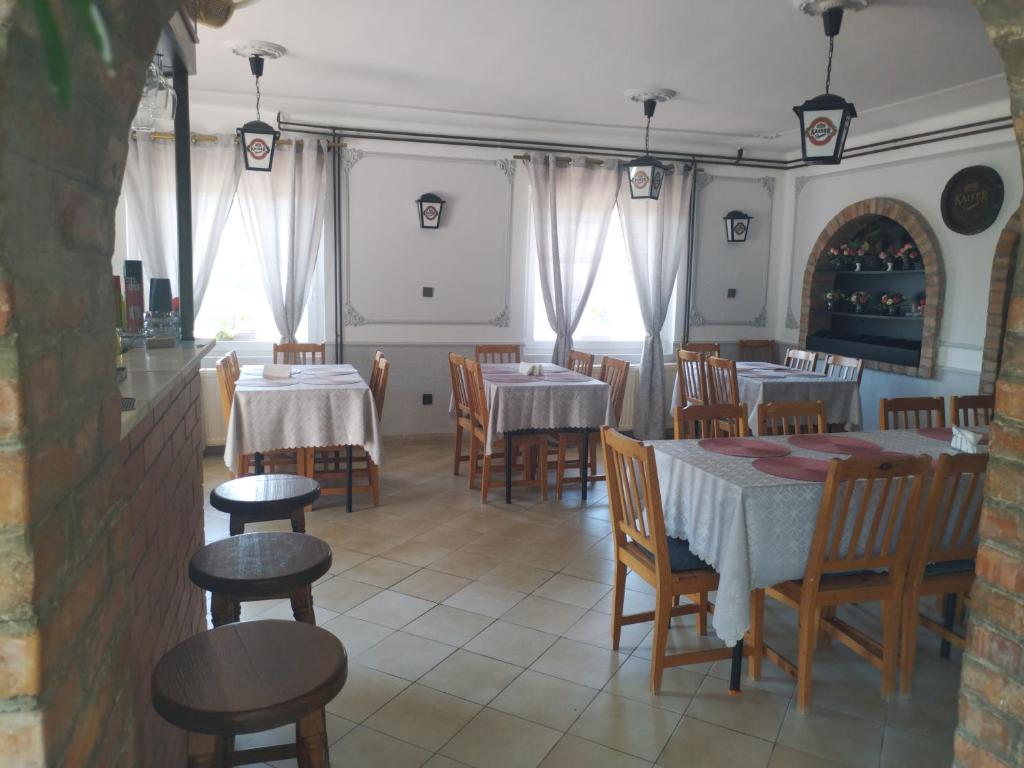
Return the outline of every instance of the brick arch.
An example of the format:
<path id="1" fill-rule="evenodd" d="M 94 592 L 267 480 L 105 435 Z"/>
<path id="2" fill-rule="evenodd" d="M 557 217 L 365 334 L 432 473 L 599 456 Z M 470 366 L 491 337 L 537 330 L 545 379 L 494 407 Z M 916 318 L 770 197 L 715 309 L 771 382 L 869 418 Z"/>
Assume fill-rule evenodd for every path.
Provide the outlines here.
<path id="1" fill-rule="evenodd" d="M 925 287 L 927 298 L 924 317 L 920 361 L 916 368 L 866 360 L 865 367 L 888 372 L 928 378 L 934 377 L 938 334 L 941 318 L 945 281 L 944 265 L 934 232 L 922 214 L 912 206 L 895 198 L 877 197 L 856 202 L 845 207 L 826 224 L 813 246 L 805 268 L 802 292 L 800 331 L 801 344 L 806 346 L 808 336 L 817 329 L 811 315 L 813 297 L 820 294 L 830 279 L 827 272 L 819 272 L 819 266 L 831 241 L 845 230 L 852 230 L 864 219 L 871 216 L 880 216 L 893 220 L 902 226 L 915 242 L 921 255 L 925 273 Z"/>
<path id="2" fill-rule="evenodd" d="M 979 383 L 979 392 L 983 394 L 993 394 L 1002 358 L 1002 347 L 1014 277 L 1018 261 L 1018 252 L 1021 240 L 1021 217 L 1024 213 L 1023 206 L 1008 221 L 1001 234 L 996 246 L 991 275 L 989 300 L 981 375 Z"/>

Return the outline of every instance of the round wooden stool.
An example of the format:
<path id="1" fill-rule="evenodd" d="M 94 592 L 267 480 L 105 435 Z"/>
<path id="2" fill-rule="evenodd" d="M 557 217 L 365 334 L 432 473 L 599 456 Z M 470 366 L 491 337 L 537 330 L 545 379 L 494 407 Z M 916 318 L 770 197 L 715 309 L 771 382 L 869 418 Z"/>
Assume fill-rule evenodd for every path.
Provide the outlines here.
<path id="1" fill-rule="evenodd" d="M 215 508 L 230 515 L 230 535 L 244 534 L 245 523 L 290 519 L 293 532 L 305 533 L 304 508 L 320 497 L 321 489 L 320 484 L 314 480 L 300 475 L 280 474 L 246 476 L 230 480 L 214 488 L 210 494 L 210 503 Z"/>
<path id="2" fill-rule="evenodd" d="M 207 545 L 193 555 L 189 564 L 189 576 L 193 583 L 211 593 L 211 609 L 214 627 L 240 620 L 240 602 L 290 597 L 294 619 L 315 625 L 311 591 L 311 584 L 327 572 L 332 562 L 332 551 L 327 543 L 315 537 L 301 533 L 263 532 L 236 535 Z"/>
<path id="3" fill-rule="evenodd" d="M 193 636 L 170 650 L 158 662 L 152 676 L 152 696 L 155 709 L 166 721 L 188 731 L 188 766 L 210 768 L 296 758 L 300 768 L 326 768 L 328 762 L 324 707 L 344 686 L 347 675 L 347 654 L 341 642 L 328 631 L 296 621 L 256 621 L 228 625 Z M 234 736 L 271 729 L 291 723 L 296 723 L 296 743 L 234 751 Z"/>

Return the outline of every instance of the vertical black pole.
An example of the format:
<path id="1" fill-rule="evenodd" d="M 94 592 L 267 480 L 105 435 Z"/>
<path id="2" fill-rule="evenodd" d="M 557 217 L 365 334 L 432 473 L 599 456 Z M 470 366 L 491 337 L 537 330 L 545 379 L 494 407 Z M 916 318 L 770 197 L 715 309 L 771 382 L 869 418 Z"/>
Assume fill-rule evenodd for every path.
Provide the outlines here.
<path id="1" fill-rule="evenodd" d="M 190 161 L 191 143 L 189 105 L 188 73 L 183 61 L 176 53 L 173 58 L 173 84 L 176 97 L 176 110 L 174 119 L 177 220 L 178 244 L 178 267 L 181 331 L 183 341 L 194 340 L 193 254 L 191 196 L 191 176 Z"/>
<path id="2" fill-rule="evenodd" d="M 955 625 L 957 602 L 957 593 L 949 593 L 944 596 L 943 605 L 943 624 L 944 628 L 951 631 Z M 950 658 L 951 650 L 951 645 L 950 641 L 946 639 L 942 639 L 940 643 L 940 657 L 944 659 Z"/>
<path id="3" fill-rule="evenodd" d="M 696 222 L 696 207 L 698 167 L 695 161 L 692 168 L 693 180 L 689 205 L 689 216 L 687 238 L 686 265 L 686 289 L 684 299 L 684 306 L 683 329 L 681 339 L 683 345 L 689 343 L 691 298 L 692 294 L 693 259 L 693 251 Z"/>

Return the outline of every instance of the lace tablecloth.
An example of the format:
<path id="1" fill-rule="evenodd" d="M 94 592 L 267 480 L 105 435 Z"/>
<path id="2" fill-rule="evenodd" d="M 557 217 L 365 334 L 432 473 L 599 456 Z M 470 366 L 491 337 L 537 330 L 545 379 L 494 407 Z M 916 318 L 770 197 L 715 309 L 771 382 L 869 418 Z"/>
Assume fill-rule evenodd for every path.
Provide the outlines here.
<path id="1" fill-rule="evenodd" d="M 362 446 L 377 465 L 381 463 L 381 442 L 375 406 L 369 387 L 350 364 L 293 366 L 291 378 L 281 380 L 262 379 L 262 366 L 243 366 L 242 374 L 237 382 L 227 430 L 224 462 L 235 472 L 238 455 L 276 450 L 344 445 Z"/>
<path id="2" fill-rule="evenodd" d="M 848 381 L 827 377 L 819 373 L 798 372 L 780 365 L 765 363 L 741 363 L 736 364 L 740 401 L 747 405 L 749 426 L 752 434 L 758 434 L 757 410 L 758 404 L 770 402 L 823 401 L 826 407 L 827 422 L 831 424 L 843 424 L 849 429 L 860 427 L 862 419 L 858 384 L 854 381 Z M 679 383 L 677 374 L 673 391 L 672 407 L 680 405 Z"/>
<path id="3" fill-rule="evenodd" d="M 597 379 L 578 374 L 556 365 L 544 364 L 542 376 L 529 376 L 518 374 L 518 364 L 482 364 L 482 371 L 489 409 L 489 420 L 485 452 L 491 454 L 493 440 L 501 438 L 503 433 L 523 430 L 585 428 L 599 429 L 602 425 L 614 423 L 609 385 Z"/>
<path id="4" fill-rule="evenodd" d="M 712 621 L 716 634 L 730 646 L 742 638 L 749 626 L 749 592 L 755 588 L 771 586 L 782 581 L 803 577 L 824 487 L 823 483 L 788 480 L 763 473 L 752 466 L 754 459 L 724 455 L 703 449 L 696 440 L 653 441 L 668 536 L 688 539 L 692 551 L 716 569 L 721 577 Z M 858 434 L 858 438 L 876 443 L 884 450 L 917 455 L 953 452 L 949 444 L 920 435 L 915 431 L 890 431 Z M 785 437 L 767 437 L 760 440 L 784 443 L 791 448 L 791 455 L 824 459 L 843 456 L 793 447 Z"/>

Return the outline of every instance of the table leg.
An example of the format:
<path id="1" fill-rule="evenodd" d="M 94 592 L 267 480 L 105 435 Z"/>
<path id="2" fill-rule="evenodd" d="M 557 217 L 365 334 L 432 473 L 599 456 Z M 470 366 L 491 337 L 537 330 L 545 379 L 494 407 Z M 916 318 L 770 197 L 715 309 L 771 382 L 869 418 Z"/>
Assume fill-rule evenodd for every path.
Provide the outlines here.
<path id="1" fill-rule="evenodd" d="M 507 504 L 511 504 L 512 496 L 512 467 L 513 457 L 512 432 L 505 432 L 505 495 Z"/>
<path id="2" fill-rule="evenodd" d="M 588 496 L 588 480 L 589 458 L 589 439 L 590 437 L 588 429 L 584 429 L 582 435 L 582 451 L 580 455 L 581 489 L 582 488 L 581 496 L 582 502 L 586 503 Z"/>
<path id="3" fill-rule="evenodd" d="M 263 461 L 263 454 L 260 452 L 256 452 L 254 455 L 254 467 L 256 475 L 260 475 L 264 474 Z"/>
<path id="4" fill-rule="evenodd" d="M 742 638 L 734 646 L 732 650 L 729 691 L 729 695 L 739 695 L 741 691 L 740 683 L 742 667 L 742 662 L 744 649 Z"/>
<path id="5" fill-rule="evenodd" d="M 346 513 L 352 513 L 353 497 L 353 450 L 351 444 L 346 447 L 347 476 L 346 503 Z"/>
<path id="6" fill-rule="evenodd" d="M 949 593 L 944 596 L 943 609 L 943 626 L 948 630 L 952 630 L 955 625 L 957 597 L 956 593 Z M 940 658 L 946 659 L 950 658 L 951 650 L 951 644 L 948 640 L 944 639 L 940 643 Z"/>

